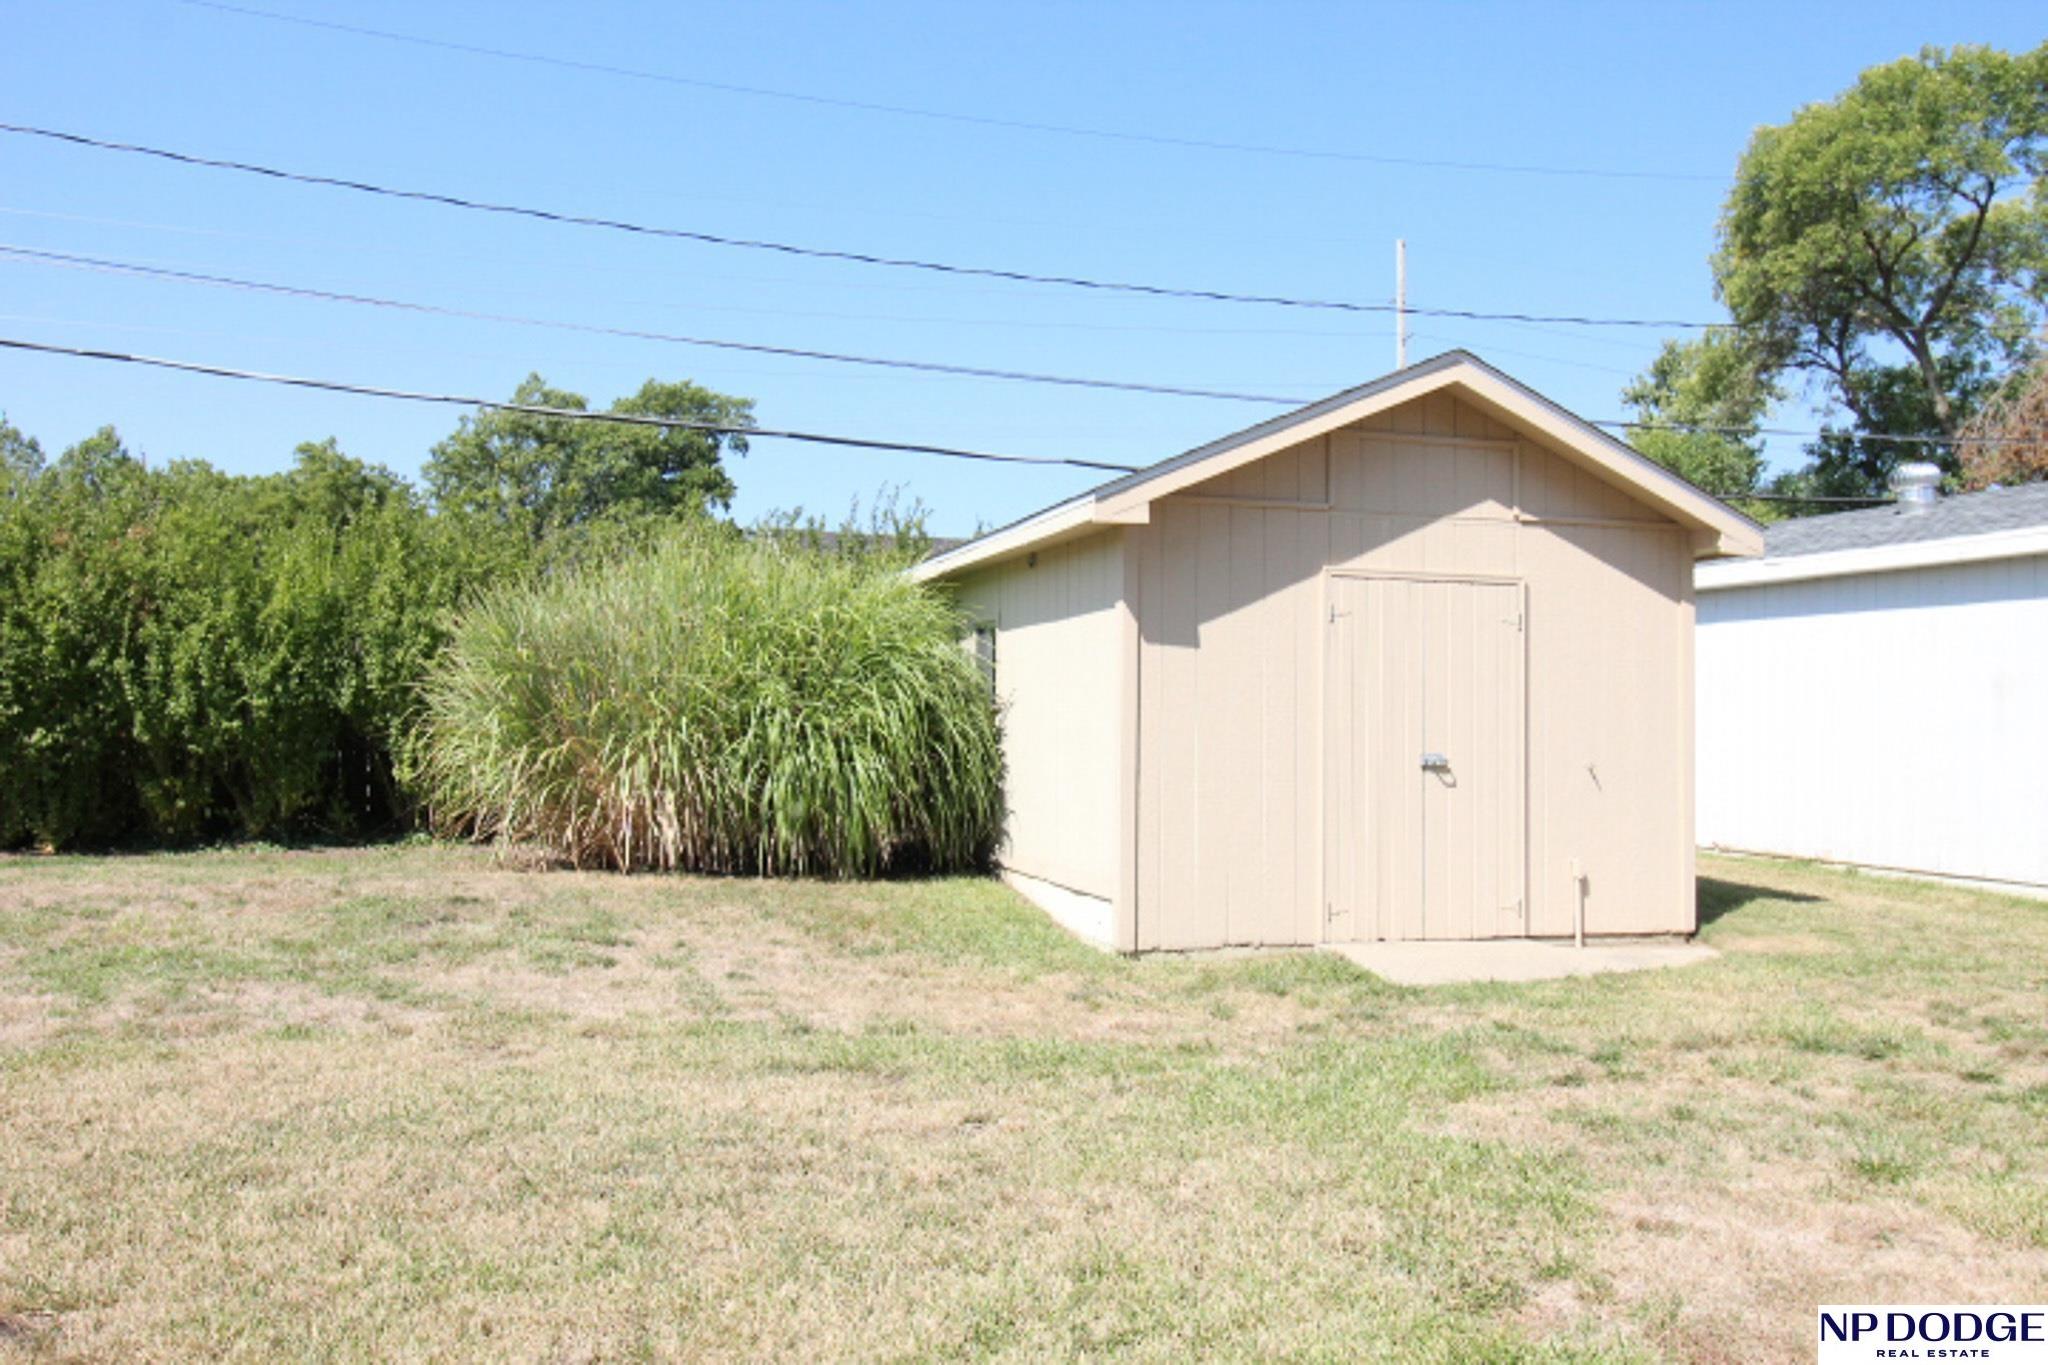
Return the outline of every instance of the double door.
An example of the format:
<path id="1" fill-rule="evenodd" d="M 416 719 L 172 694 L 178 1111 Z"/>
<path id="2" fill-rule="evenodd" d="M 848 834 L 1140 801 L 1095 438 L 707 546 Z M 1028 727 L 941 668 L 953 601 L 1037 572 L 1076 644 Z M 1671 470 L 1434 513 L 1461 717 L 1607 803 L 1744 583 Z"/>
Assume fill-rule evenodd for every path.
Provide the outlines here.
<path id="1" fill-rule="evenodd" d="M 1468 940 L 1525 935 L 1525 622 L 1522 585 L 1502 581 L 1341 576 L 1329 579 L 1325 739 L 1325 937 L 1330 940 Z"/>

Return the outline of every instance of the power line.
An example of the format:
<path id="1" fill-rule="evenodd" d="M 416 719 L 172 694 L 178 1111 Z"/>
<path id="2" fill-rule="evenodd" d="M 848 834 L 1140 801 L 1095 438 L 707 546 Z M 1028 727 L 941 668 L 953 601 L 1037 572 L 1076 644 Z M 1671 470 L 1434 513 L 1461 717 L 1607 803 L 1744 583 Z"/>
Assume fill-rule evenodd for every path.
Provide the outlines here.
<path id="1" fill-rule="evenodd" d="M 379 398 L 520 413 L 553 419 L 693 431 L 744 438 L 778 439 L 883 452 L 919 454 L 986 462 L 1075 467 L 1117 473 L 1137 473 L 1144 467 L 1072 457 L 1036 456 L 726 423 L 714 423 L 650 415 L 562 408 L 461 396 L 435 394 L 300 376 L 283 375 L 92 348 L 72 347 L 0 337 L 0 348 L 43 354 L 144 366 L 215 377 Z M 1727 501 L 1877 505 L 1893 501 L 1884 497 L 1784 494 L 1753 491 L 1703 492 Z M 1592 425 L 1613 426 L 1619 423 L 1601 422 Z"/>
<path id="2" fill-rule="evenodd" d="M 753 343 L 467 309 L 371 295 L 357 294 L 74 254 L 0 243 L 0 255 L 41 261 L 62 266 L 447 317 L 814 360 L 1000 380 L 1300 407 L 1313 400 L 1307 397 L 1273 395 L 961 365 L 951 363 L 859 355 L 761 343 Z M 1768 435 L 1815 440 L 1828 433 L 1780 428 L 1755 428 L 1599 418 L 1588 424 L 1605 428 L 1670 431 L 1743 437 Z M 1948 444 L 1960 439 L 1938 434 L 1862 433 L 1856 439 L 1909 444 Z M 2027 443 L 2027 438 L 1985 437 L 1984 444 Z"/>
<path id="3" fill-rule="evenodd" d="M 744 313 L 753 317 L 821 317 L 835 321 L 903 321 L 955 327 L 1009 327 L 1037 332 L 1116 332 L 1149 336 L 1326 336 L 1354 340 L 1394 335 L 1352 327 L 1193 327 L 1160 321 L 1121 323 L 1040 317 L 964 317 L 942 313 L 855 313 L 841 309 L 778 309 L 721 303 L 689 303 L 690 310 L 711 313 Z M 89 223 L 95 227 L 138 227 L 143 231 L 238 241 L 276 241 L 277 245 L 343 249 L 353 256 L 397 256 L 414 260 L 454 260 L 508 264 L 556 264 L 539 256 L 452 252 L 443 248 L 397 248 L 344 237 L 308 237 L 302 233 L 259 233 L 223 227 L 200 227 L 191 223 L 153 223 L 144 219 L 115 219 L 89 213 L 66 213 L 17 205 L 0 205 L 0 215 L 65 223 Z M 877 289 L 891 293 L 944 291 L 944 284 L 840 284 L 840 289 Z M 745 284 L 792 284 L 794 276 L 729 276 L 724 281 Z M 632 266 L 586 260 L 581 268 L 644 275 Z M 653 300 L 654 306 L 675 311 L 683 305 Z M 591 295 L 602 304 L 622 302 Z M 1572 335 L 1550 329 L 1550 337 Z M 632 303 L 650 303 L 642 294 Z M 1615 346 L 1633 346 L 1616 337 Z M 998 293 L 988 288 L 972 293 Z"/>
<path id="4" fill-rule="evenodd" d="M 280 375 L 128 353 L 0 338 L 0 348 L 166 369 L 216 377 L 372 397 L 513 412 L 556 419 L 692 431 L 750 439 L 767 438 L 885 452 L 920 454 L 977 461 L 1075 467 L 1120 473 L 1136 472 L 1136 466 L 1077 458 L 998 453 L 921 443 L 903 442 L 733 424 L 713 423 L 650 415 L 559 408 L 452 395 L 443 395 L 297 376 Z"/>
<path id="5" fill-rule="evenodd" d="M 1373 314 L 1394 313 L 1394 304 L 1246 293 L 1025 271 L 1003 267 L 978 266 L 802 245 L 631 222 L 627 220 L 469 198 L 439 191 L 415 190 L 99 138 L 36 126 L 0 122 L 0 132 L 46 139 L 76 146 L 143 156 L 178 164 L 230 171 L 284 181 L 507 216 L 812 259 L 831 260 L 878 267 L 1163 298 Z M 1408 306 L 1408 314 L 1468 320 L 1560 324 L 1596 327 L 1711 329 L 1729 324 L 1672 319 L 1628 319 Z"/>
<path id="6" fill-rule="evenodd" d="M 2025 445 L 2040 444 L 2035 438 L 1986 436 L 1966 438 L 1939 433 L 1920 433 L 1900 434 L 1845 431 L 1817 431 L 1770 427 L 1749 427 L 1614 419 L 1596 420 L 1588 419 L 1590 425 L 1606 428 L 1710 434 L 1746 439 L 1758 436 L 1774 436 L 1812 440 L 1832 436 L 1861 441 L 1928 446 L 1952 445 L 1966 443 L 1995 445 L 2018 444 Z"/>
<path id="7" fill-rule="evenodd" d="M 497 313 L 263 281 L 44 250 L 0 243 L 0 255 L 42 261 L 64 266 L 440 316 L 849 364 L 1020 382 L 1279 405 L 1299 406 L 1314 400 L 1298 396 L 1271 395 L 959 365 L 949 363 L 850 354 Z M 1588 419 L 1588 424 L 1606 429 L 1664 431 L 1718 435 L 1744 439 L 1766 436 L 1813 440 L 1833 433 L 1871 442 L 1936 446 L 1959 443 L 1963 438 L 1936 433 L 1837 433 L 1773 427 L 1747 427 L 1618 419 Z M 1982 445 L 2033 444 L 2032 438 L 1987 436 L 1971 439 Z"/>
<path id="8" fill-rule="evenodd" d="M 1731 502 L 1750 501 L 1803 504 L 1851 504 L 1863 506 L 1887 505 L 1897 500 L 1888 496 L 1849 496 L 1785 494 L 1762 492 L 1736 492 L 1710 495 Z"/>
<path id="9" fill-rule="evenodd" d="M 850 354 L 481 311 L 368 295 L 342 292 L 23 247 L 0 242 L 0 255 L 76 268 L 431 315 L 819 361 L 987 379 L 1159 395 L 1298 406 L 1308 399 L 1179 386 L 972 366 L 941 362 Z"/>
<path id="10" fill-rule="evenodd" d="M 1115 380 L 823 351 L 497 313 L 263 281 L 44 250 L 0 242 L 0 255 L 42 261 L 68 267 L 155 278 L 423 314 L 881 368 L 1154 395 L 1299 406 L 1313 399 Z M 1963 439 L 1938 433 L 1841 433 L 1772 427 L 1752 427 L 1614 419 L 1582 419 L 1589 425 L 1610 430 L 1640 430 L 1721 435 L 1745 440 L 1764 435 L 1813 441 L 1835 433 L 1861 441 L 1922 446 L 1945 446 Z M 1986 436 L 1969 438 L 1980 445 L 2036 444 L 2031 438 Z"/>
<path id="11" fill-rule="evenodd" d="M 1488 342 L 1483 348 L 1489 357 L 1496 355 L 1508 355 L 1628 378 L 1640 372 L 1621 367 L 1569 359 L 1552 354 L 1511 348 Z M 1410 332 L 1410 340 L 1416 342 L 1433 342 L 1446 347 L 1456 347 L 1466 344 L 1458 338 L 1443 334 Z"/>
<path id="12" fill-rule="evenodd" d="M 1350 327 L 1226 327 L 1177 325 L 1169 323 L 1114 323 L 1014 317 L 997 318 L 950 315 L 855 312 L 833 309 L 770 308 L 693 302 L 690 310 L 775 317 L 1129 334 L 1211 336 L 1301 336 L 1355 340 L 1384 334 Z M 429 260 L 491 261 L 515 264 L 555 264 L 540 257 L 370 245 L 359 240 L 247 231 L 64 212 L 0 203 L 0 215 L 226 240 L 276 243 Z M 791 277 L 734 277 L 727 282 L 791 283 Z M 580 266 L 621 273 L 631 268 L 583 261 Z M 918 286 L 853 286 L 897 290 Z M 1634 372 L 1610 367 L 1610 372 L 1625 375 Z M 645 272 L 632 270 L 636 278 L 645 279 Z M 676 304 L 656 303 L 660 307 L 676 309 Z M 1616 338 L 1614 345 L 1634 345 Z M 1549 335 L 1570 336 L 1553 329 Z"/>
<path id="13" fill-rule="evenodd" d="M 0 337 L 0 349 L 153 367 L 179 372 L 361 396 L 520 413 L 554 419 L 692 431 L 746 438 L 767 438 L 885 452 L 920 454 L 985 462 L 1075 467 L 1117 473 L 1138 473 L 1142 466 L 1078 458 L 1000 453 L 954 447 L 744 425 L 713 423 L 650 415 L 560 408 L 453 395 L 443 395 L 300 376 L 289 376 L 94 348 L 72 347 Z M 1783 494 L 1742 490 L 1720 493 L 1703 490 L 1709 496 L 1731 501 L 1873 505 L 1892 501 L 1883 497 Z M 1626 425 L 1614 422 L 1596 422 L 1598 426 Z"/>
<path id="14" fill-rule="evenodd" d="M 1424 169 L 1645 181 L 1676 181 L 1727 184 L 1728 176 L 1691 173 L 1437 159 L 1187 137 L 933 109 L 686 76 L 640 68 L 457 41 L 283 13 L 215 0 L 174 0 L 189 7 L 462 54 L 730 94 L 959 124 L 1165 147 Z"/>

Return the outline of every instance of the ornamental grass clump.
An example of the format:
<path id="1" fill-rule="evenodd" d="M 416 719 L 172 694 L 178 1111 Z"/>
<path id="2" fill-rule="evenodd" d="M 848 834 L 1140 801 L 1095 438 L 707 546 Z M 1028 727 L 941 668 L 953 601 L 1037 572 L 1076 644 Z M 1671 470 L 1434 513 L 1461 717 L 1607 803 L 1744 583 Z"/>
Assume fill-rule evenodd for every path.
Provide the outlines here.
<path id="1" fill-rule="evenodd" d="M 1001 824 L 1001 759 L 994 708 L 947 601 L 883 562 L 840 559 L 707 525 L 687 528 L 631 557 L 579 569 L 484 598 L 456 624 L 450 646 L 428 679 L 413 772 L 436 823 L 447 831 L 535 847 L 577 866 L 776 875 L 848 876 L 985 868 Z"/>

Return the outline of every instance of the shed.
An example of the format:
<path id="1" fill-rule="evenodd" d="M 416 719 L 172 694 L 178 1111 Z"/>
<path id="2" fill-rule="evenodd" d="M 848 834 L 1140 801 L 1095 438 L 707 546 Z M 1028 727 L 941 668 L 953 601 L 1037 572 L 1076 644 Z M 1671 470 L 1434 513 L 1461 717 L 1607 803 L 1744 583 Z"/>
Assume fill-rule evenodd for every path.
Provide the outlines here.
<path id="1" fill-rule="evenodd" d="M 1380 940 L 1554 937 L 1587 934 L 1682 934 L 1694 931 L 1692 568 L 1696 557 L 1755 553 L 1761 540 L 1755 524 L 1466 352 L 1451 352 L 1157 463 L 926 560 L 916 575 L 951 586 L 972 618 L 1003 709 L 1009 819 L 1003 862 L 1008 880 L 1079 934 L 1123 952 Z"/>
<path id="2" fill-rule="evenodd" d="M 1762 559 L 1699 568 L 1700 828 L 1702 842 L 1721 847 L 2003 883 L 2017 890 L 2048 891 L 2048 484 L 2035 484 L 1792 521 L 1768 529 Z"/>

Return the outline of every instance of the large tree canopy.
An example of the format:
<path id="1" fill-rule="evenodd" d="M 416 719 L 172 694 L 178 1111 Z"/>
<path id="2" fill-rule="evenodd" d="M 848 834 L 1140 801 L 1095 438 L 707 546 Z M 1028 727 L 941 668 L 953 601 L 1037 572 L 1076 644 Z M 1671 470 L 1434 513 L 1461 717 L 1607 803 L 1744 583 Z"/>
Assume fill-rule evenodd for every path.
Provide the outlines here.
<path id="1" fill-rule="evenodd" d="M 565 420 L 518 412 L 488 410 L 463 422 L 457 432 L 435 446 L 422 472 L 437 503 L 447 509 L 491 518 L 522 529 L 536 541 L 611 514 L 697 512 L 727 506 L 735 489 L 721 462 L 722 452 L 744 453 L 745 438 L 697 430 Z M 650 379 L 636 394 L 613 403 L 610 411 L 731 427 L 751 426 L 752 401 L 719 394 L 688 382 L 662 383 Z M 512 400 L 523 405 L 588 411 L 584 396 L 550 388 L 537 373 L 521 383 Z"/>
<path id="2" fill-rule="evenodd" d="M 1982 46 L 1935 49 L 1869 70 L 1837 100 L 1805 107 L 1784 125 L 1759 129 L 1743 158 L 1723 215 L 1714 266 L 1718 291 L 1767 375 L 1797 372 L 1817 380 L 1855 425 L 1815 451 L 1820 472 L 1834 481 L 1880 485 L 1899 455 L 1898 446 L 1861 439 L 1877 432 L 1958 431 L 1986 390 L 2031 358 L 2048 300 L 2048 205 L 2041 174 L 2048 157 L 2048 44 L 2017 56 Z"/>

